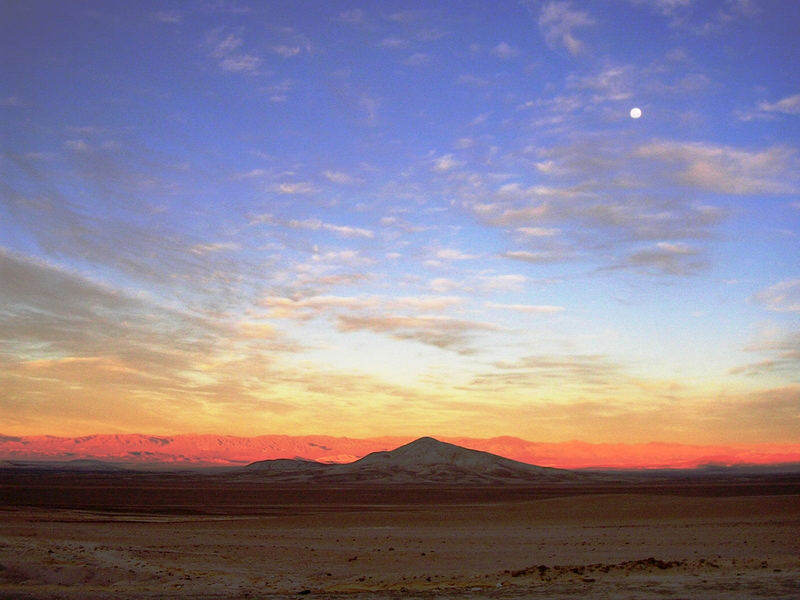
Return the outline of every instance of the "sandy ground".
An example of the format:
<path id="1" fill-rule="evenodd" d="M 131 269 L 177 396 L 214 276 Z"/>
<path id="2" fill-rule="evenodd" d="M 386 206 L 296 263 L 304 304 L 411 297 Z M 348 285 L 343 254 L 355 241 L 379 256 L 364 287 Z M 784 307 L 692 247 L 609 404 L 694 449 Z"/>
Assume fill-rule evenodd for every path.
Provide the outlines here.
<path id="1" fill-rule="evenodd" d="M 15 507 L 0 508 L 0 598 L 128 599 L 133 598 L 419 598 L 723 598 L 727 599 L 800 598 L 800 497 L 793 495 L 727 497 L 683 497 L 631 493 L 453 505 L 305 506 L 295 509 L 285 506 L 261 515 L 174 515 Z"/>

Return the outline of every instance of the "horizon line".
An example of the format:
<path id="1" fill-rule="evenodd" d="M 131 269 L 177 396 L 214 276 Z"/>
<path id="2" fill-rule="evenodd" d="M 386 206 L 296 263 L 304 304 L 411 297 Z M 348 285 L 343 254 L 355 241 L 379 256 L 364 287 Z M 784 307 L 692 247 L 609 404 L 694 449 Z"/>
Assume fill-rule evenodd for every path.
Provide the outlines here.
<path id="1" fill-rule="evenodd" d="M 63 460 L 95 460 L 133 464 L 174 464 L 204 466 L 232 466 L 280 458 L 301 459 L 327 463 L 347 463 L 377 451 L 386 451 L 422 437 L 427 437 L 534 465 L 570 469 L 594 468 L 623 469 L 696 468 L 707 465 L 723 466 L 774 465 L 800 462 L 800 442 L 688 444 L 679 442 L 590 442 L 579 440 L 556 442 L 537 442 L 514 436 L 479 438 L 463 436 L 379 436 L 363 438 L 317 434 L 265 434 L 254 436 L 241 436 L 226 434 L 182 434 L 164 435 L 133 433 L 113 433 L 76 436 L 58 436 L 47 434 L 12 436 L 0 434 L 0 460 L 10 461 Z"/>

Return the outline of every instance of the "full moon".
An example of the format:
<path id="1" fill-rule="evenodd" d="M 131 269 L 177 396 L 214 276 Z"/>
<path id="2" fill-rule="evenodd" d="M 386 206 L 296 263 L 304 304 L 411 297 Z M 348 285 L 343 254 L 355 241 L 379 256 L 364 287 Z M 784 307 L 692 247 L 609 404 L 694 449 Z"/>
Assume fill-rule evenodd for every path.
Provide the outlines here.
<path id="1" fill-rule="evenodd" d="M 635 107 L 630 110 L 630 117 L 633 119 L 637 119 L 641 117 L 642 115 L 642 111 L 639 107 Z"/>

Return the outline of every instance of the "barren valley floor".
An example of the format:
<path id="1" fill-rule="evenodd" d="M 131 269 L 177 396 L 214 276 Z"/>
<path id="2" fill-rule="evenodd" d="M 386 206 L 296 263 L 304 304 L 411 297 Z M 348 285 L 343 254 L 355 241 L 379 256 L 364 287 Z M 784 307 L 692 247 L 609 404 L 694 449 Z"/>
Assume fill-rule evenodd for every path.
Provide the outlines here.
<path id="1" fill-rule="evenodd" d="M 236 598 L 548 598 L 800 598 L 800 493 L 796 482 L 706 485 L 680 483 L 655 485 L 557 486 L 522 489 L 312 489 L 300 487 L 278 489 L 263 483 L 215 477 L 129 476 L 118 475 L 16 474 L 0 483 L 0 598 L 130 599 L 141 598 L 231 599 Z"/>

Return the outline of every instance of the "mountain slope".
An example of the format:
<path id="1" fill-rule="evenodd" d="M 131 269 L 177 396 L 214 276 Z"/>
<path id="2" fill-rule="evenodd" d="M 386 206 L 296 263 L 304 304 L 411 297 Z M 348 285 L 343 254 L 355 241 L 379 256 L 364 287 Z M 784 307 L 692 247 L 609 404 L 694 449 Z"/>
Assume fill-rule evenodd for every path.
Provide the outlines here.
<path id="1" fill-rule="evenodd" d="M 248 466 L 248 470 L 273 478 L 288 481 L 305 481 L 323 483 L 371 483 L 394 484 L 410 483 L 463 484 L 495 484 L 575 481 L 587 477 L 569 471 L 526 464 L 485 452 L 466 448 L 427 437 L 423 437 L 393 450 L 374 452 L 352 463 L 335 465 L 296 460 L 270 461 L 259 461 Z"/>

